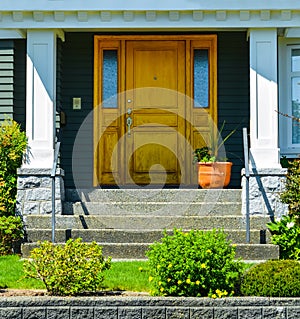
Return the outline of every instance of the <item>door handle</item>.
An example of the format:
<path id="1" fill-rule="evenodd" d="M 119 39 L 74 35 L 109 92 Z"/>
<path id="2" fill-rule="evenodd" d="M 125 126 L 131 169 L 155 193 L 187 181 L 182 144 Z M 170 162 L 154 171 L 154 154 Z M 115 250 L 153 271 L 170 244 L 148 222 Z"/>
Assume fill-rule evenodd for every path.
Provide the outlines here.
<path id="1" fill-rule="evenodd" d="M 131 126 L 133 121 L 131 117 L 129 117 L 131 116 L 127 117 L 126 124 L 127 122 L 128 131 L 127 132 L 129 137 L 131 134 Z"/>

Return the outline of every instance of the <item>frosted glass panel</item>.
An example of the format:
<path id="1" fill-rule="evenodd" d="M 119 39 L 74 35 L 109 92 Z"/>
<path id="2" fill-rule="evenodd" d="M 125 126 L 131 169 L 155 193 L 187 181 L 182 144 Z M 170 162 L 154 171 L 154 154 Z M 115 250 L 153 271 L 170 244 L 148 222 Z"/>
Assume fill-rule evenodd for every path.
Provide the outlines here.
<path id="1" fill-rule="evenodd" d="M 194 98 L 195 102 L 194 103 L 194 107 L 200 107 L 204 108 L 209 106 L 209 71 L 208 54 L 208 50 L 200 49 L 195 49 L 194 52 Z"/>
<path id="2" fill-rule="evenodd" d="M 296 77 L 292 78 L 292 115 L 298 118 L 300 118 L 300 77 Z M 295 121 L 293 121 L 292 132 L 292 143 L 295 144 L 300 144 L 300 123 Z"/>
<path id="3" fill-rule="evenodd" d="M 118 106 L 117 100 L 118 86 L 118 54 L 117 50 L 103 50 L 103 63 L 102 86 L 102 102 L 103 100 L 102 106 L 105 108 L 117 108 Z"/>
<path id="4" fill-rule="evenodd" d="M 299 72 L 300 70 L 300 49 L 292 49 L 292 72 Z"/>

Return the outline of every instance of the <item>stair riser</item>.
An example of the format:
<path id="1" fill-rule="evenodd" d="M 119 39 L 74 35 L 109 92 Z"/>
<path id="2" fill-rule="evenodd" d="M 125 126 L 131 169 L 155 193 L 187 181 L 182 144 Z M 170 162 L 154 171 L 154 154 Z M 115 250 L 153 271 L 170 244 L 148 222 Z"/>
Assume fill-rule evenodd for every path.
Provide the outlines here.
<path id="1" fill-rule="evenodd" d="M 66 189 L 66 200 L 72 202 L 82 201 L 83 202 L 124 202 L 122 203 L 131 202 L 175 202 L 173 201 L 186 203 L 195 202 L 241 202 L 241 190 L 217 189 L 203 190 L 205 189 L 146 189 L 100 189 L 82 190 Z"/>
<path id="2" fill-rule="evenodd" d="M 95 202 L 87 203 L 78 203 L 71 205 L 68 203 L 65 204 L 64 214 L 69 215 L 105 215 L 109 214 L 116 215 L 122 215 L 126 214 L 135 215 L 154 214 L 157 216 L 203 216 L 216 215 L 220 216 L 233 215 L 241 216 L 241 204 L 235 203 L 192 203 L 184 204 L 176 202 L 170 203 L 93 203 Z"/>
<path id="3" fill-rule="evenodd" d="M 162 231 L 144 231 L 136 232 L 125 231 L 91 230 L 78 230 L 74 229 L 72 230 L 62 230 L 56 231 L 55 236 L 57 242 L 63 242 L 71 238 L 82 238 L 86 242 L 93 242 L 91 241 L 110 243 L 149 243 L 161 240 L 163 233 Z M 34 230 L 32 229 L 27 232 L 27 238 L 28 242 L 36 242 L 39 240 L 43 241 L 46 240 L 51 241 L 51 230 Z M 269 233 L 257 230 L 253 230 L 250 235 L 251 243 L 256 244 L 269 242 Z M 246 231 L 224 231 L 228 236 L 227 238 L 234 243 L 246 243 Z M 168 231 L 168 235 L 172 235 L 172 231 Z"/>
<path id="4" fill-rule="evenodd" d="M 244 217 L 230 216 L 219 217 L 207 216 L 186 217 L 154 216 L 80 216 L 57 216 L 56 221 L 56 229 L 104 229 L 145 230 L 158 230 L 178 228 L 187 229 L 208 229 L 217 228 L 222 229 L 245 230 L 246 221 Z M 31 216 L 26 217 L 25 223 L 30 230 L 30 228 L 43 229 L 51 229 L 51 216 Z M 266 223 L 270 221 L 268 217 L 251 217 L 251 229 L 266 229 Z"/>
<path id="5" fill-rule="evenodd" d="M 149 245 L 145 244 L 105 244 L 99 243 L 103 248 L 103 253 L 105 257 L 110 256 L 115 259 L 146 259 L 145 252 L 149 249 Z M 236 245 L 236 258 L 241 258 L 246 261 L 249 260 L 257 260 L 278 259 L 279 254 L 279 250 L 278 246 L 272 245 Z M 23 257 L 27 259 L 30 255 L 30 251 L 38 245 L 34 244 L 25 244 L 22 248 Z"/>

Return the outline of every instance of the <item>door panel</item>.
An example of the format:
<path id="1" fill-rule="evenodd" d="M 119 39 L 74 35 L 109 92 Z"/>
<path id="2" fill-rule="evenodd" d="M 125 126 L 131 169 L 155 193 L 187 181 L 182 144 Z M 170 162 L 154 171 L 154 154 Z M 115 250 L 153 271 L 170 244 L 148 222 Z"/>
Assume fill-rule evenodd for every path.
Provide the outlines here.
<path id="1" fill-rule="evenodd" d="M 132 110 L 131 118 L 133 119 L 132 128 L 132 133 L 126 135 L 126 164 L 126 183 L 149 184 L 158 184 L 166 182 L 168 184 L 179 184 L 181 179 L 182 161 L 180 164 L 178 148 L 184 149 L 177 136 L 185 133 L 184 121 L 179 121 L 180 115 L 184 115 L 185 104 L 180 92 L 184 92 L 185 58 L 185 46 L 183 41 L 128 41 L 126 48 L 126 93 L 126 107 Z"/>

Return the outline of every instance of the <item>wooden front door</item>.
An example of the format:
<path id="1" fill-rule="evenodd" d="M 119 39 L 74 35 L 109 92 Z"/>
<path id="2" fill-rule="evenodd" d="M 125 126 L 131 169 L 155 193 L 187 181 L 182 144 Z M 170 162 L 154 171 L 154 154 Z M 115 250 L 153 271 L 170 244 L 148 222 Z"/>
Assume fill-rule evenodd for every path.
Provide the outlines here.
<path id="1" fill-rule="evenodd" d="M 126 123 L 130 117 L 132 124 L 129 131 L 129 127 L 126 128 L 126 147 L 125 151 L 126 157 L 126 183 L 149 184 L 179 184 L 183 167 L 184 144 L 180 136 L 184 136 L 185 130 L 184 114 L 185 110 L 185 101 L 184 97 L 185 87 L 185 43 L 181 41 L 128 41 L 126 45 Z"/>
<path id="2" fill-rule="evenodd" d="M 208 123 L 208 116 L 216 117 L 216 93 L 215 89 L 216 75 L 215 68 L 211 63 L 216 55 L 215 47 L 212 50 L 212 42 L 215 46 L 216 36 L 201 36 L 202 42 L 198 37 L 190 36 L 177 37 L 173 36 L 116 36 L 106 37 L 96 36 L 95 40 L 94 119 L 94 140 L 95 147 L 94 184 L 112 185 L 137 184 L 142 185 L 165 184 L 172 185 L 193 183 L 192 149 L 207 143 L 210 129 Z M 203 77 L 207 87 L 207 105 L 197 106 L 193 101 L 194 66 L 191 60 L 197 54 L 202 51 L 207 53 L 207 79 Z"/>

